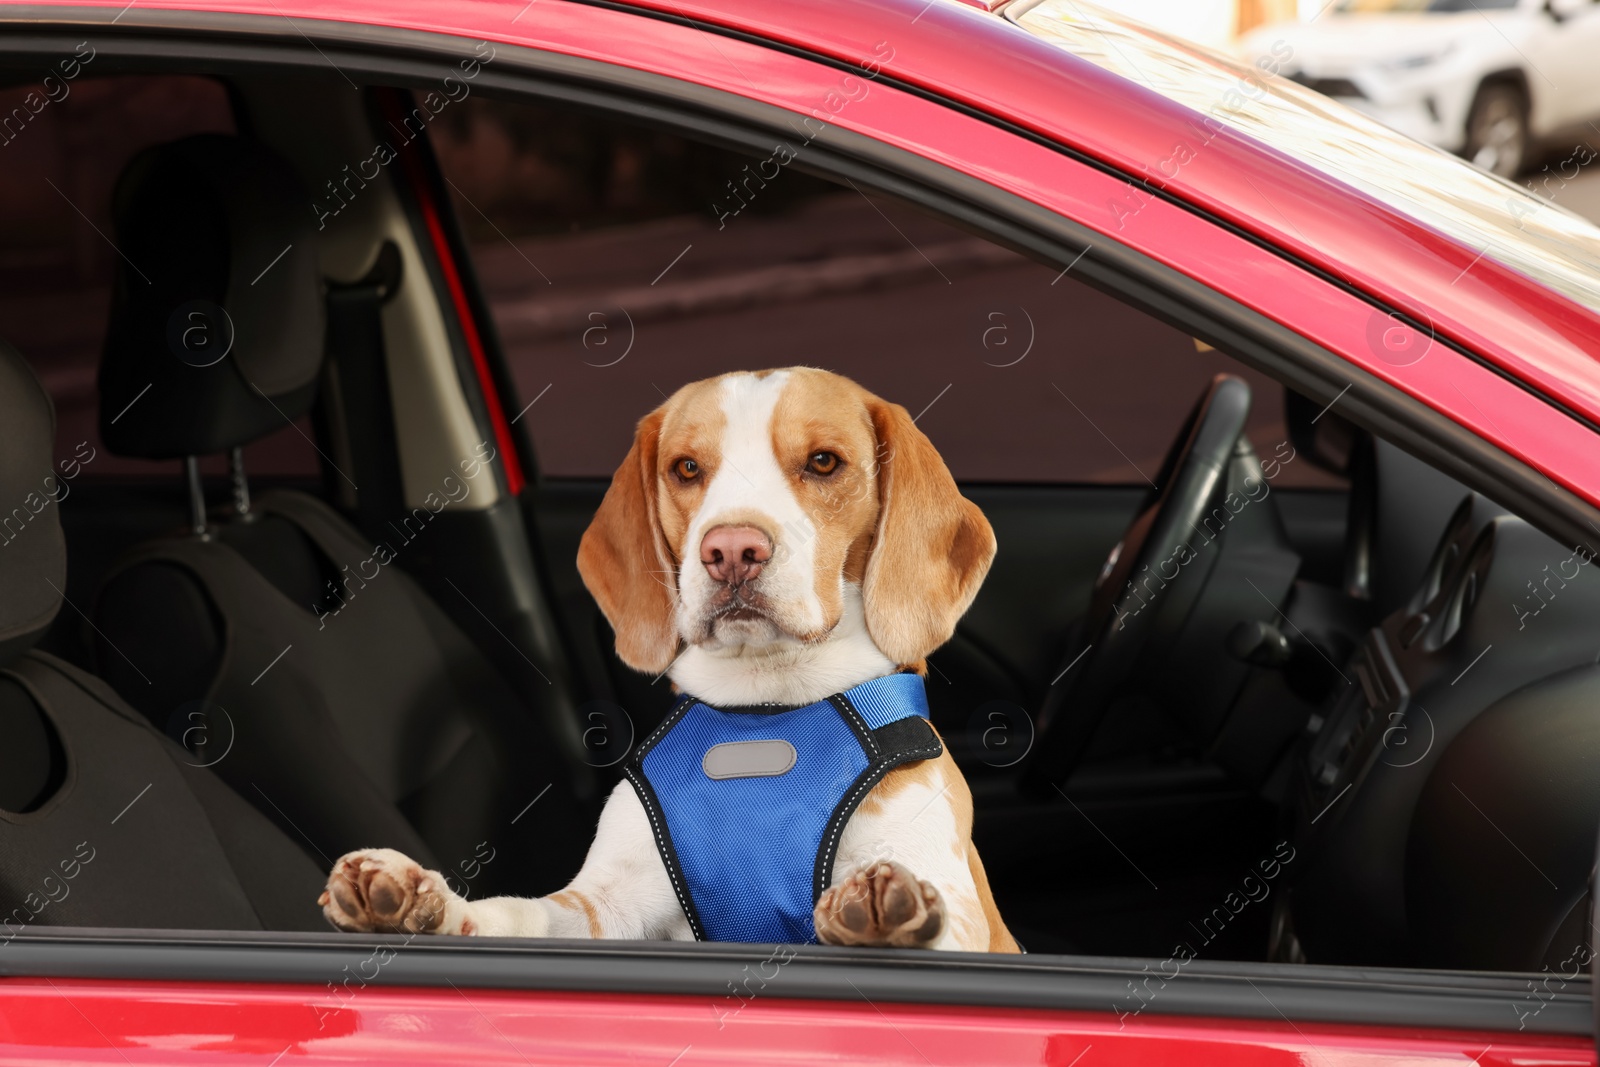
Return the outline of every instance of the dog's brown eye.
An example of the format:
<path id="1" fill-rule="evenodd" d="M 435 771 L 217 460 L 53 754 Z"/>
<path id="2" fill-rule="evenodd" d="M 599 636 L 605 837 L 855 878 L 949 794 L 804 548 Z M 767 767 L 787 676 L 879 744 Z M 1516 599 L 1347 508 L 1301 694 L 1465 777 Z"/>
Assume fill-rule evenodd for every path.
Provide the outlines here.
<path id="1" fill-rule="evenodd" d="M 810 455 L 807 466 L 807 470 L 815 474 L 825 476 L 833 474 L 841 464 L 839 457 L 831 452 L 820 451 Z"/>
<path id="2" fill-rule="evenodd" d="M 700 472 L 700 468 L 695 460 L 685 457 L 677 460 L 673 466 L 674 473 L 683 481 L 691 481 L 697 478 Z"/>

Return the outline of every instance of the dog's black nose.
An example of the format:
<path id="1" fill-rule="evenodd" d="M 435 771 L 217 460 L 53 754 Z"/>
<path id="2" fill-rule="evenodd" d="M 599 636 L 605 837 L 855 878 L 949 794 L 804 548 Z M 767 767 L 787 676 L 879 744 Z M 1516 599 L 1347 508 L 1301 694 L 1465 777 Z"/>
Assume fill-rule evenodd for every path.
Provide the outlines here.
<path id="1" fill-rule="evenodd" d="M 762 530 L 750 525 L 717 526 L 707 532 L 702 539 L 700 557 L 711 578 L 717 582 L 736 586 L 754 580 L 772 556 L 772 541 Z"/>

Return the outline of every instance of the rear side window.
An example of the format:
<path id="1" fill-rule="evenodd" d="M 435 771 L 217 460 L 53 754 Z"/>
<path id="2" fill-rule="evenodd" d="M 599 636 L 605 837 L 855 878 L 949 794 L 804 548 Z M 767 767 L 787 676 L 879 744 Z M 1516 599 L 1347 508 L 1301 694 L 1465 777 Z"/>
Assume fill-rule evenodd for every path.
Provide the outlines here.
<path id="1" fill-rule="evenodd" d="M 528 428 L 546 477 L 608 478 L 628 447 L 635 422 L 683 383 L 724 372 L 800 364 L 837 371 L 910 410 L 960 481 L 1141 484 L 1155 475 L 1173 433 L 1209 379 L 1221 370 L 1245 376 L 1257 388 L 1251 432 L 1258 443 L 1284 440 L 1281 387 L 1173 328 L 1076 280 L 1070 270 L 1046 267 L 874 191 L 812 177 L 778 151 L 767 157 L 743 157 L 662 133 L 534 105 L 472 97 L 452 107 L 429 131 L 519 392 L 513 413 Z M 1302 463 L 1282 484 L 1324 484 L 1319 473 Z"/>
<path id="2" fill-rule="evenodd" d="M 83 461 L 82 476 L 178 473 L 177 461 L 162 463 L 113 457 L 98 440 L 96 376 L 107 320 L 114 265 L 119 257 L 111 217 L 111 193 L 124 166 L 143 148 L 199 133 L 236 131 L 226 86 L 211 78 L 176 75 L 94 76 L 94 49 L 87 42 L 30 81 L 0 88 L 0 334 L 29 360 L 56 405 L 58 458 Z M 286 425 L 282 432 L 246 448 L 247 465 L 253 474 L 314 475 L 318 470 L 316 454 L 301 434 Z M 219 473 L 226 468 L 221 457 L 207 457 L 205 469 Z"/>

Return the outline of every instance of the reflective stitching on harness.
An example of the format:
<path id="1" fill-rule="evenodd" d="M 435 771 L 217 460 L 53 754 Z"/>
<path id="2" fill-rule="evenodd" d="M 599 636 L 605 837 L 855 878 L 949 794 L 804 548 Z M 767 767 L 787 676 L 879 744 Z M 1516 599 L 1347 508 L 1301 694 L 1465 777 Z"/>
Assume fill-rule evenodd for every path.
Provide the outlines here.
<path id="1" fill-rule="evenodd" d="M 878 739 L 872 735 L 872 728 L 867 725 L 867 721 L 850 701 L 850 698 L 841 692 L 838 696 L 838 702 L 848 714 L 861 735 L 867 739 L 867 743 L 872 751 L 872 758 L 882 757 L 883 751 L 878 745 Z"/>
<path id="2" fill-rule="evenodd" d="M 694 698 L 686 695 L 669 712 L 662 722 L 642 744 L 623 768 L 624 774 L 632 784 L 650 823 L 660 856 L 683 912 L 697 941 L 707 940 L 698 920 L 687 888 L 681 881 L 675 851 L 668 837 L 663 816 L 653 789 L 642 772 L 642 760 L 695 703 Z"/>
<path id="3" fill-rule="evenodd" d="M 671 708 L 660 724 L 635 751 L 628 763 L 639 763 L 670 729 L 695 702 L 694 698 L 686 695 L 680 699 L 678 703 Z"/>
<path id="4" fill-rule="evenodd" d="M 942 752 L 942 744 L 898 753 L 896 758 L 874 764 L 861 778 L 847 795 L 825 838 L 817 869 L 817 874 L 813 890 L 813 905 L 817 902 L 832 880 L 835 851 L 843 829 L 853 814 L 864 792 L 877 784 L 890 770 L 909 762 L 939 756 Z"/>
<path id="5" fill-rule="evenodd" d="M 835 706 L 841 708 L 857 729 L 858 735 L 866 739 L 866 744 L 869 748 L 869 755 L 875 759 L 881 757 L 881 750 L 870 728 L 866 723 L 864 719 L 851 703 L 847 695 L 841 692 L 835 695 L 837 700 Z"/>
<path id="6" fill-rule="evenodd" d="M 742 706 L 719 709 L 686 694 L 627 762 L 624 773 L 638 794 L 675 895 L 696 940 L 816 942 L 813 909 L 832 878 L 844 827 L 864 797 L 888 772 L 905 763 L 939 756 L 944 750 L 930 723 L 921 679 L 894 675 L 861 684 L 858 694 L 837 693 L 802 708 L 786 706 L 768 721 L 766 708 Z M 770 741 L 777 737 L 790 741 L 800 752 L 798 786 L 775 778 L 714 780 L 699 772 L 707 746 L 735 741 Z M 799 800 L 810 809 L 772 824 L 772 814 Z M 730 877 L 729 857 L 739 857 L 738 870 L 758 877 Z M 920 729 L 911 731 L 909 720 L 921 718 Z M 711 908 L 702 921 L 700 908 Z"/>
<path id="7" fill-rule="evenodd" d="M 676 862 L 670 858 L 673 852 L 651 796 L 653 792 L 636 777 L 633 767 L 629 766 L 624 769 L 625 774 L 633 785 L 650 822 L 657 846 L 680 906 L 697 940 L 702 941 L 707 940 L 698 922 L 686 888 L 680 881 Z"/>

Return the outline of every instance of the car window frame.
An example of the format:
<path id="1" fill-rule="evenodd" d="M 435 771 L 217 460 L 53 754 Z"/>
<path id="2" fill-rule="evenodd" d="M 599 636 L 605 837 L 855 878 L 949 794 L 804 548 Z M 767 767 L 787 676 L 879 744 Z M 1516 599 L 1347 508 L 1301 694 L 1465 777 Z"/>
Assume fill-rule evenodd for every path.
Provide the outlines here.
<path id="1" fill-rule="evenodd" d="M 1081 270 L 1094 283 L 1323 402 L 1339 402 L 1341 413 L 1518 510 L 1555 537 L 1578 531 L 1600 511 L 1397 386 L 1137 248 L 1108 244 L 1099 232 L 1020 196 L 897 146 L 836 128 L 818 137 L 811 167 L 908 200 L 1025 254 L 1064 266 L 1092 246 L 1100 250 Z M 1524 994 L 1525 976 L 1387 970 L 1379 981 L 1360 968 L 1207 962 L 1150 1012 L 1262 1019 L 1293 1018 L 1373 1025 L 1512 1031 L 1515 1015 L 1493 1021 L 1486 1012 Z M 0 948 L 5 973 L 160 980 L 324 982 L 384 940 L 378 935 L 123 931 L 39 927 L 23 931 Z M 797 950 L 796 981 L 773 988 L 772 996 L 849 1000 L 848 987 L 885 1001 L 1103 1012 L 1148 965 L 1075 957 L 910 956 L 881 950 L 810 947 Z M 206 69 L 315 70 L 335 61 L 364 78 L 403 85 L 428 84 L 440 58 L 458 56 L 462 37 L 328 23 L 311 28 L 321 46 L 306 50 L 301 27 L 268 17 L 142 11 L 125 36 L 109 39 L 102 54 L 114 62 Z M 634 991 L 722 994 L 731 973 L 765 958 L 768 952 L 739 946 L 485 940 L 468 945 L 416 942 L 375 984 Z M 508 61 L 487 75 L 504 94 L 558 100 L 657 122 L 666 128 L 749 151 L 783 128 L 786 113 L 773 105 L 610 63 L 506 46 Z M 1586 985 L 1575 984 L 1529 1024 L 1536 1033 L 1589 1035 L 1593 1025 Z M 72 33 L 32 20 L 4 44 L 4 59 L 57 50 Z M 198 41 L 188 35 L 198 30 L 221 36 Z M 51 9 L 48 20 L 72 14 Z"/>

